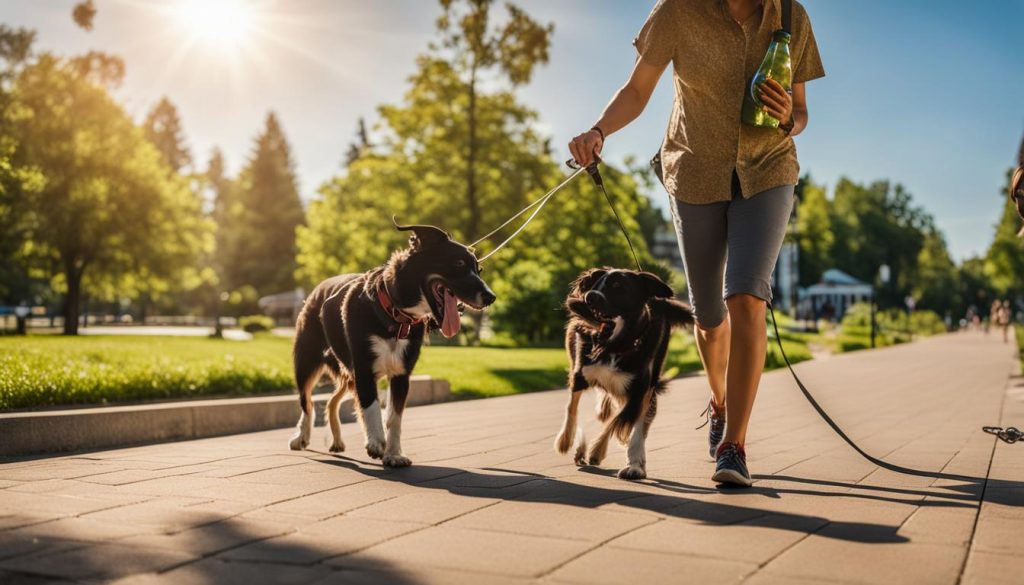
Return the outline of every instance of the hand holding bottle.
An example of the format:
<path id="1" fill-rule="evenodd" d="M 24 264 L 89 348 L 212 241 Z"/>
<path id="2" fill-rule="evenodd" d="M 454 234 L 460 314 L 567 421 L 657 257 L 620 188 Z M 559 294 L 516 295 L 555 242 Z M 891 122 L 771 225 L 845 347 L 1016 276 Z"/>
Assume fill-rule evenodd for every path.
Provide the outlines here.
<path id="1" fill-rule="evenodd" d="M 792 97 L 784 88 L 780 83 L 773 79 L 767 79 L 757 86 L 758 98 L 764 104 L 764 108 L 767 113 L 774 118 L 784 123 L 792 118 L 793 108 L 793 104 Z"/>

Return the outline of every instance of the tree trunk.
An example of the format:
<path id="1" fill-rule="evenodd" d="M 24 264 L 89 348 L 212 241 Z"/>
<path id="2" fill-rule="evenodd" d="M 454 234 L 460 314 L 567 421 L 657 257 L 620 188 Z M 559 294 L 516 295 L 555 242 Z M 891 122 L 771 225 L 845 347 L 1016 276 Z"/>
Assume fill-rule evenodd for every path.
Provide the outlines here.
<path id="1" fill-rule="evenodd" d="M 79 318 L 81 299 L 81 290 L 82 270 L 74 267 L 73 263 L 68 263 L 65 270 L 65 274 L 68 290 L 65 300 L 63 314 L 64 318 L 63 335 L 77 335 L 79 327 Z"/>
<path id="2" fill-rule="evenodd" d="M 469 218 L 466 228 L 466 236 L 469 241 L 473 241 L 479 236 L 480 213 L 479 204 L 477 198 L 475 176 L 475 168 L 477 152 L 477 142 L 476 137 L 477 131 L 476 108 L 476 66 L 474 62 L 471 72 L 469 85 L 468 138 L 467 171 L 467 204 L 469 211 Z"/>
<path id="3" fill-rule="evenodd" d="M 139 317 L 140 325 L 145 325 L 147 320 L 148 313 L 149 297 L 148 293 L 143 293 L 140 297 L 140 310 Z"/>

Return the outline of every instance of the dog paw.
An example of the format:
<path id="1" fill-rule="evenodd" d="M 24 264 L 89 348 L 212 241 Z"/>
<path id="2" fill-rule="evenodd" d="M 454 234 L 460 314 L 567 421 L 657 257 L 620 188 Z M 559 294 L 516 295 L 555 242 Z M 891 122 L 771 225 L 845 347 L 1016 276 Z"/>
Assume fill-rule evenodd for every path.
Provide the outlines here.
<path id="1" fill-rule="evenodd" d="M 345 448 L 344 442 L 337 441 L 332 443 L 329 447 L 329 452 L 333 453 L 337 453 L 344 452 Z"/>
<path id="2" fill-rule="evenodd" d="M 603 460 L 603 456 L 595 453 L 591 453 L 587 460 L 587 464 L 593 466 L 599 466 Z"/>
<path id="3" fill-rule="evenodd" d="M 643 467 L 636 465 L 629 465 L 617 471 L 617 478 L 625 480 L 640 480 L 646 478 L 646 472 Z"/>
<path id="4" fill-rule="evenodd" d="M 410 466 L 412 462 L 409 458 L 401 455 L 391 454 L 387 454 L 382 457 L 382 462 L 385 467 L 397 468 Z"/>
<path id="5" fill-rule="evenodd" d="M 292 437 L 289 443 L 290 450 L 295 450 L 297 451 L 305 449 L 309 445 L 309 441 L 306 437 L 305 439 L 301 434 L 297 434 Z"/>
<path id="6" fill-rule="evenodd" d="M 385 451 L 385 442 L 380 440 L 368 439 L 365 445 L 366 452 L 372 459 L 381 459 Z"/>
<path id="7" fill-rule="evenodd" d="M 586 457 L 587 445 L 585 440 L 581 440 L 580 444 L 578 445 L 573 457 L 574 461 L 577 466 L 582 466 L 586 465 Z"/>

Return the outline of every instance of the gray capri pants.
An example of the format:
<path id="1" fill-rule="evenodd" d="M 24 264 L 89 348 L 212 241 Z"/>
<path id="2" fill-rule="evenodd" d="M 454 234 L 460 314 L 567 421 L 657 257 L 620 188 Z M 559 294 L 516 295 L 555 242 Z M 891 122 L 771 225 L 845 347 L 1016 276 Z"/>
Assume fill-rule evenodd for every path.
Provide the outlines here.
<path id="1" fill-rule="evenodd" d="M 672 197 L 670 207 L 684 265 L 690 300 L 699 326 L 706 330 L 720 325 L 727 315 L 725 299 L 737 294 L 747 294 L 770 302 L 772 297 L 771 278 L 782 244 L 794 202 L 794 185 L 775 187 L 746 199 L 734 193 L 733 200 L 708 204 L 689 204 Z"/>

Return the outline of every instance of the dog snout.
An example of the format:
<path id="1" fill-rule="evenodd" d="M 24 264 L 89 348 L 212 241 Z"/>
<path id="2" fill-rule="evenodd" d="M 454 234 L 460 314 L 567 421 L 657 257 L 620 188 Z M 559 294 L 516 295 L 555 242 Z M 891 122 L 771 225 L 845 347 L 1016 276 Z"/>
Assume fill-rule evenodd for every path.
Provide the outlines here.
<path id="1" fill-rule="evenodd" d="M 481 306 L 489 306 L 495 302 L 496 296 L 494 292 L 492 291 L 485 285 L 484 289 L 478 296 Z"/>
<path id="2" fill-rule="evenodd" d="M 608 307 L 608 301 L 604 294 L 595 290 L 591 290 L 586 293 L 584 300 L 588 306 L 599 311 L 605 311 Z"/>

